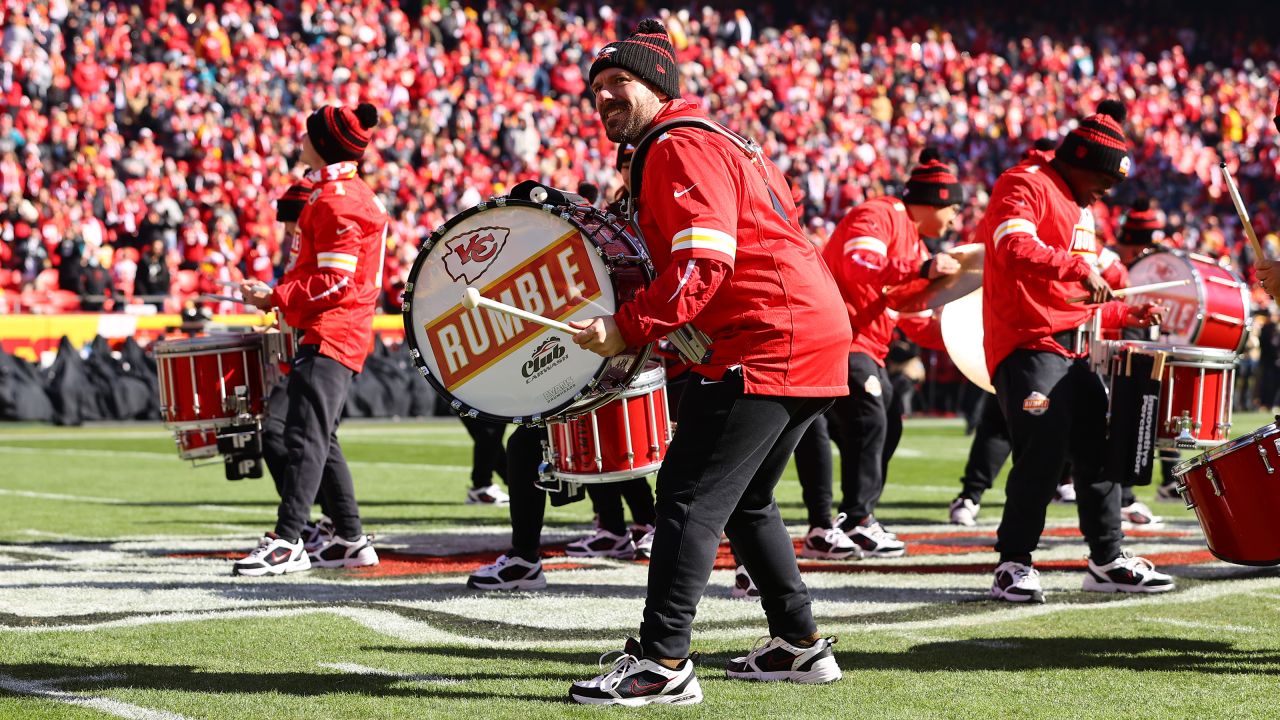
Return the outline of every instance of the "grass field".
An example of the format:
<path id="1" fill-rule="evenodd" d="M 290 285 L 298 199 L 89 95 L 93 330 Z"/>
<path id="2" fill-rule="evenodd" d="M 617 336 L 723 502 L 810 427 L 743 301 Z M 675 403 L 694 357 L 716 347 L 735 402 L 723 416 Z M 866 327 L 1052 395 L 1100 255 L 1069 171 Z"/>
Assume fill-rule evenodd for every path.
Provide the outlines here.
<path id="1" fill-rule="evenodd" d="M 354 472 L 367 530 L 376 533 L 383 564 L 368 571 L 319 571 L 269 579 L 230 578 L 231 558 L 245 553 L 273 523 L 275 499 L 270 479 L 226 482 L 219 466 L 193 469 L 177 459 L 171 439 L 159 426 L 106 425 L 77 429 L 0 425 L 0 718 L 540 718 L 645 715 L 721 718 L 1259 718 L 1280 717 L 1280 573 L 1226 565 L 1211 558 L 1192 514 L 1179 504 L 1153 502 L 1150 487 L 1138 491 L 1167 521 L 1160 531 L 1131 532 L 1126 545 L 1178 576 L 1179 590 L 1156 598 L 1100 596 L 1079 591 L 1085 552 L 1070 505 L 1050 507 L 1050 528 L 1037 559 L 1049 597 L 1042 607 L 1013 607 L 987 600 L 1002 495 L 998 486 L 985 500 L 977 529 L 945 524 L 969 443 L 957 421 L 910 420 L 879 515 L 910 544 L 909 556 L 896 560 L 802 563 L 823 632 L 837 635 L 843 681 L 824 687 L 762 685 L 723 680 L 724 661 L 747 650 L 766 629 L 758 603 L 729 599 L 732 570 L 717 569 L 699 611 L 694 638 L 706 702 L 693 708 L 595 709 L 570 706 L 564 699 L 569 683 L 595 675 L 597 657 L 635 632 L 643 602 L 644 563 L 566 559 L 557 546 L 589 529 L 590 507 L 580 504 L 548 509 L 548 589 L 491 597 L 464 588 L 466 572 L 507 547 L 506 510 L 463 505 L 471 443 L 457 421 L 446 421 L 346 424 L 340 435 Z M 796 537 L 806 528 L 794 472 L 779 486 L 779 501 Z M 1270 421 L 1262 415 L 1237 416 L 1236 428 L 1245 433 Z"/>

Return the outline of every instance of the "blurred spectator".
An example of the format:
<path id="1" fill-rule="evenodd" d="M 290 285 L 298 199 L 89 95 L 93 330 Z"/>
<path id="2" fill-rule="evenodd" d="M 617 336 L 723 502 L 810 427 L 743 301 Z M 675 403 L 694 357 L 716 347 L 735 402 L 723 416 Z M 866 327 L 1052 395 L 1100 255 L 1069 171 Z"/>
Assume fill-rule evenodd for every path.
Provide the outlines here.
<path id="1" fill-rule="evenodd" d="M 154 239 L 148 247 L 138 266 L 134 281 L 134 296 L 154 305 L 159 311 L 164 309 L 163 297 L 169 295 L 171 284 L 171 277 L 165 245 L 163 239 Z"/>

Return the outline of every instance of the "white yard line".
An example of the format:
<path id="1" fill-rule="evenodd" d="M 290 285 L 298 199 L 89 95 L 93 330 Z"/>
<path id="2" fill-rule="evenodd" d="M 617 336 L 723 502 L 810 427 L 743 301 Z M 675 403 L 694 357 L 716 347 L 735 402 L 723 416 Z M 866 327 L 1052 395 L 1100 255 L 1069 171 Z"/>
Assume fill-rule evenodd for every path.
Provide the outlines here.
<path id="1" fill-rule="evenodd" d="M 21 695 L 25 695 L 76 706 L 85 707 L 114 716 L 131 720 L 187 720 L 186 716 L 166 711 L 150 709 L 128 703 L 107 698 L 83 695 L 62 691 L 50 686 L 50 682 L 23 680 L 0 673 L 0 689 Z M 97 677 L 83 678 L 90 680 L 102 678 Z"/>
<path id="2" fill-rule="evenodd" d="M 4 446 L 0 444 L 0 455 L 10 453 L 36 455 L 79 456 L 99 458 L 106 457 L 131 458 L 170 463 L 174 462 L 185 463 L 176 457 L 176 451 L 172 453 L 133 451 L 52 448 L 47 449 Z M 375 468 L 414 469 L 435 472 L 470 472 L 471 466 L 418 463 L 404 463 L 373 461 L 348 461 L 348 465 L 355 468 Z"/>
<path id="3" fill-rule="evenodd" d="M 118 498 L 109 498 L 17 490 L 0 488 L 0 496 L 9 496 L 65 502 L 74 502 L 90 504 L 115 505 L 132 505 L 135 501 Z M 274 516 L 277 511 L 267 508 L 238 507 L 213 504 L 192 505 L 191 508 L 205 511 L 262 516 Z"/>
<path id="4" fill-rule="evenodd" d="M 1150 616 L 1139 617 L 1138 620 L 1162 625 L 1215 632 L 1234 633 L 1251 633 L 1258 632 L 1256 628 L 1248 626 L 1206 623 L 1170 618 Z"/>
<path id="5" fill-rule="evenodd" d="M 333 663 L 321 662 L 317 666 L 337 670 L 351 674 L 385 677 L 391 677 L 405 682 L 424 683 L 442 685 L 454 685 L 463 684 L 463 680 L 434 675 L 409 674 L 390 670 L 368 667 L 353 663 Z"/>

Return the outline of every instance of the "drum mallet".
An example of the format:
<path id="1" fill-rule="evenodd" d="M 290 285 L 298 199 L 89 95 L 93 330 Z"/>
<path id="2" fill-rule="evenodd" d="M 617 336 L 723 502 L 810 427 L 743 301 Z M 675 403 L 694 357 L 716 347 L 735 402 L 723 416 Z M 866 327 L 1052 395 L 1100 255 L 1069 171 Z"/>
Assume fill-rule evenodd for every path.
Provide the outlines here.
<path id="1" fill-rule="evenodd" d="M 1226 162 L 1221 162 L 1220 166 L 1231 198 L 1238 215 L 1242 223 L 1243 229 L 1258 259 L 1266 259 L 1267 256 L 1257 238 L 1247 210 L 1244 205 L 1237 186 L 1228 169 Z"/>
<path id="2" fill-rule="evenodd" d="M 467 287 L 464 291 L 462 298 L 462 305 L 469 310 L 480 307 L 493 311 L 500 312 L 557 330 L 570 335 L 575 335 L 580 331 L 565 323 L 529 312 L 523 309 L 487 298 L 481 295 L 475 287 Z"/>
<path id="3" fill-rule="evenodd" d="M 1190 283 L 1190 279 L 1177 280 L 1155 283 L 1118 289 L 1113 291 L 1113 295 L 1118 298 L 1122 298 L 1130 295 L 1139 294 L 1152 291 L 1186 285 Z M 1081 303 L 1089 300 L 1091 296 L 1078 296 L 1067 300 L 1068 303 Z"/>

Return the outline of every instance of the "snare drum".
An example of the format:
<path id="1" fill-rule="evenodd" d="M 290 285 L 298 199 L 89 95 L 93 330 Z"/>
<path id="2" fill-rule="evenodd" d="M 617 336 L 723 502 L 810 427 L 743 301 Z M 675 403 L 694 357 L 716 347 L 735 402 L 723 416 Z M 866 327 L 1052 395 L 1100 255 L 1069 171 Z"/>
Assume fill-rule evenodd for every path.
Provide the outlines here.
<path id="1" fill-rule="evenodd" d="M 576 346 L 566 334 L 485 308 L 465 309 L 461 303 L 464 289 L 475 286 L 484 296 L 560 321 L 610 315 L 650 283 L 654 273 L 643 247 L 628 234 L 620 221 L 589 206 L 554 206 L 497 197 L 452 218 L 425 241 L 407 279 L 403 312 L 409 350 L 421 373 L 460 415 L 501 422 L 538 423 L 560 415 L 571 416 L 602 406 L 625 389 L 643 367 L 651 346 L 628 350 L 607 360 Z"/>
<path id="2" fill-rule="evenodd" d="M 158 341 L 154 346 L 160 395 L 162 419 L 170 428 L 207 430 L 241 422 L 247 417 L 261 417 L 264 411 L 267 383 L 264 367 L 263 336 L 260 332 Z"/>
<path id="3" fill-rule="evenodd" d="M 1129 285 L 1134 286 L 1177 280 L 1190 280 L 1189 284 L 1125 297 L 1126 302 L 1133 305 L 1153 302 L 1166 306 L 1165 321 L 1160 327 L 1161 341 L 1177 345 L 1217 348 L 1241 352 L 1248 337 L 1247 317 L 1250 304 L 1247 286 L 1235 271 L 1206 256 L 1174 250 L 1150 254 L 1138 260 L 1129 270 Z"/>
<path id="4" fill-rule="evenodd" d="M 1142 341 L 1101 341 L 1094 351 L 1094 364 L 1102 371 L 1111 389 L 1124 373 L 1125 363 L 1131 353 L 1163 357 L 1163 368 L 1160 375 L 1160 399 L 1157 413 L 1156 444 L 1162 447 L 1191 448 L 1216 446 L 1226 441 L 1231 425 L 1236 354 L 1228 350 L 1168 345 Z"/>
<path id="5" fill-rule="evenodd" d="M 216 457 L 218 453 L 216 432 L 211 429 L 177 430 L 174 435 L 178 450 L 178 454 L 181 459 L 194 461 Z"/>
<path id="6" fill-rule="evenodd" d="M 1275 527 L 1280 510 L 1280 428 L 1273 423 L 1180 464 L 1172 470 L 1177 479 L 1176 489 L 1190 509 L 1194 510 L 1212 553 L 1222 561 L 1243 565 L 1280 565 L 1280 534 Z"/>
<path id="7" fill-rule="evenodd" d="M 672 438 L 673 430 L 668 411 L 665 386 L 665 372 L 662 367 L 651 365 L 617 398 L 596 409 L 569 419 L 548 422 L 549 445 L 546 450 L 547 472 L 552 478 L 571 483 L 608 483 L 642 477 L 658 470 Z"/>

